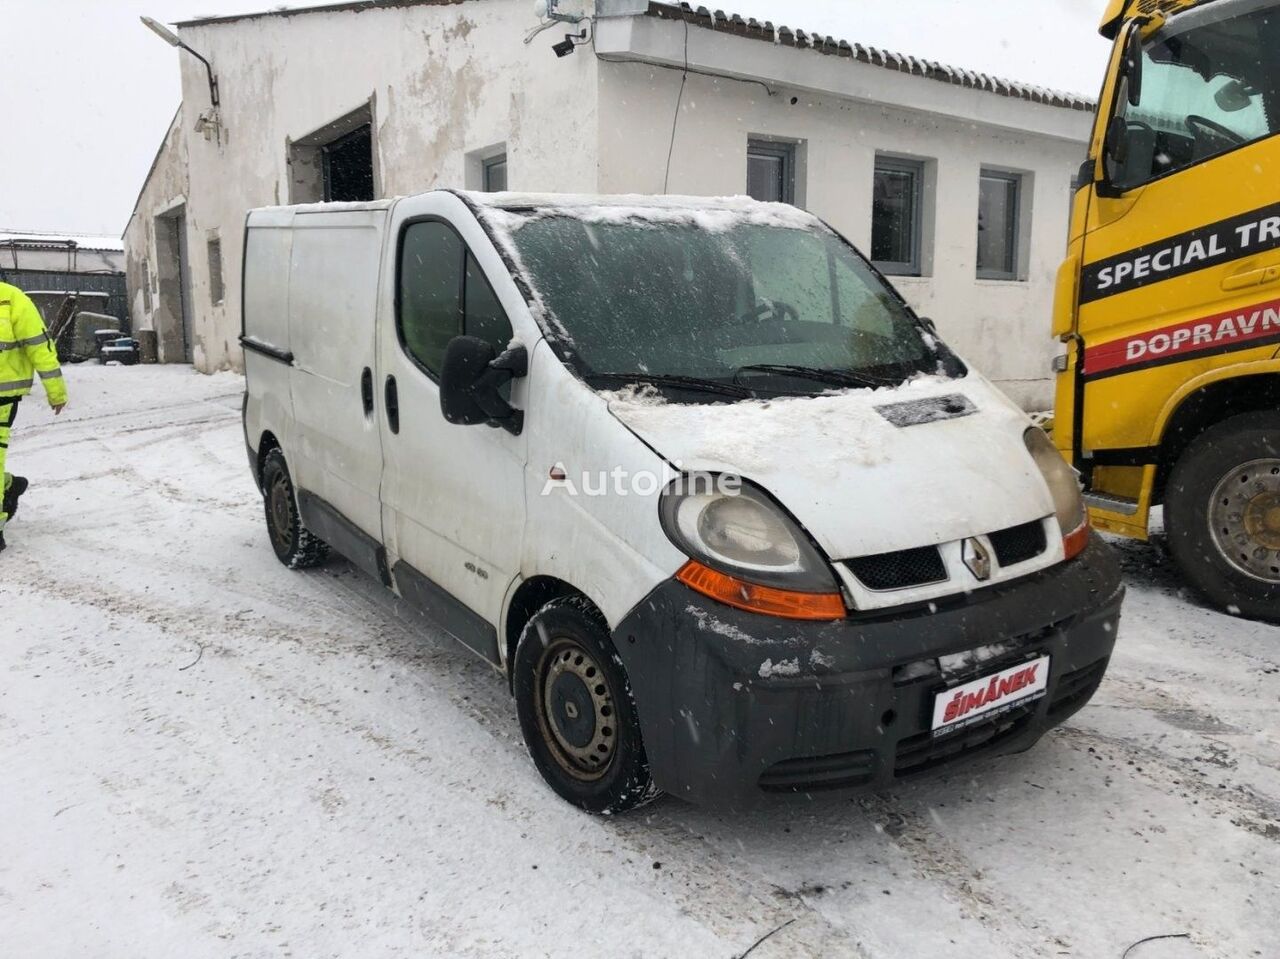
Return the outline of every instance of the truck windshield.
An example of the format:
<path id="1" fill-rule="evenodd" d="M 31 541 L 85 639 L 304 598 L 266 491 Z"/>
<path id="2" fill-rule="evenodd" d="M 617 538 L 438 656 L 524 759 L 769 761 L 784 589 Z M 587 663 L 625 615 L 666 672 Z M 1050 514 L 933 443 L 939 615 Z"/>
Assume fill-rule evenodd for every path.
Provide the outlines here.
<path id="1" fill-rule="evenodd" d="M 1116 98 L 1125 124 L 1126 148 L 1119 160 L 1112 160 L 1111 179 L 1115 186 L 1128 190 L 1275 133 L 1280 127 L 1280 5 L 1273 0 L 1239 0 L 1221 5 L 1213 4 L 1176 16 L 1144 45 L 1138 105 L 1130 105 L 1123 89 Z"/>
<path id="2" fill-rule="evenodd" d="M 719 214 L 700 218 L 695 210 L 658 216 L 601 209 L 570 214 L 544 210 L 517 215 L 512 236 L 523 266 L 551 314 L 549 324 L 566 346 L 567 359 L 588 382 L 606 387 L 633 380 L 716 398 L 760 392 L 814 392 L 848 387 L 897 383 L 919 373 L 960 372 L 960 363 L 922 328 L 898 297 L 845 242 L 813 221 L 804 229 Z"/>

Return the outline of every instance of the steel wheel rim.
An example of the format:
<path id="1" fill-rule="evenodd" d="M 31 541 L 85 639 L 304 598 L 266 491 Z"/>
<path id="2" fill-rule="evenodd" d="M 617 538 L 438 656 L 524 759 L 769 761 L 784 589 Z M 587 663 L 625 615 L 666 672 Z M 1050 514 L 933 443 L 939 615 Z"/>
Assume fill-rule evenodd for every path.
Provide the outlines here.
<path id="1" fill-rule="evenodd" d="M 1253 579 L 1270 584 L 1280 584 L 1280 458 L 1262 458 L 1238 465 L 1225 474 L 1215 487 L 1211 498 L 1208 518 L 1210 534 L 1218 551 L 1235 570 Z"/>
<path id="2" fill-rule="evenodd" d="M 292 546 L 292 513 L 290 501 L 290 493 L 287 481 L 283 474 L 277 474 L 273 479 L 270 487 L 267 504 L 270 521 L 269 525 L 272 539 L 281 550 L 287 551 Z"/>
<path id="3" fill-rule="evenodd" d="M 537 672 L 538 684 L 535 698 L 540 730 L 557 764 L 570 775 L 582 781 L 597 781 L 607 773 L 617 749 L 616 712 L 609 683 L 595 658 L 575 640 L 563 636 L 548 642 L 539 661 Z"/>

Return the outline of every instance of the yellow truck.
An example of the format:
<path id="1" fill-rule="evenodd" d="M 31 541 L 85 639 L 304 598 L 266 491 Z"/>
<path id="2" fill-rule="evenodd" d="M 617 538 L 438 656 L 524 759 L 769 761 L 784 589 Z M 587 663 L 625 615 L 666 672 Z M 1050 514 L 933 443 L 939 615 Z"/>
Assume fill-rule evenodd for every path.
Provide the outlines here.
<path id="1" fill-rule="evenodd" d="M 1057 360 L 1055 443 L 1082 476 L 1094 526 L 1145 541 L 1153 508 L 1162 505 L 1169 550 L 1187 580 L 1215 604 L 1245 616 L 1280 620 L 1280 138 L 1280 0 L 1110 0 L 1101 32 L 1115 43 L 1100 97 L 1090 150 L 1074 195 L 1068 254 L 1058 276 L 1052 332 L 1066 347 Z"/>

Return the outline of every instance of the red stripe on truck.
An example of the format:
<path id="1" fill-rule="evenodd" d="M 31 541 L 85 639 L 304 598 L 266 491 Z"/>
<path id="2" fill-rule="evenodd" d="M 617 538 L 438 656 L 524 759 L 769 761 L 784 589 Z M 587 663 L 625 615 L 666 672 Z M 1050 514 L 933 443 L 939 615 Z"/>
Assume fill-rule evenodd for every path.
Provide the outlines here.
<path id="1" fill-rule="evenodd" d="M 1280 338 L 1280 298 L 1236 310 L 1191 320 L 1087 348 L 1085 352 L 1084 375 L 1090 377 L 1125 371 L 1131 367 L 1148 366 L 1205 353 L 1217 352 L 1258 341 Z"/>

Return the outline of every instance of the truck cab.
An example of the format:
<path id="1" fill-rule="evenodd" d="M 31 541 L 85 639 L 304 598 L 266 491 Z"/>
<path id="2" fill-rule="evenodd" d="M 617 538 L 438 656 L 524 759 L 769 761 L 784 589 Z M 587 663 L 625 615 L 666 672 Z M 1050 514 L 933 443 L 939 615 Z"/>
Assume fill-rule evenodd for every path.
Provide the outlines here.
<path id="1" fill-rule="evenodd" d="M 1082 475 L 1094 526 L 1117 534 L 1146 540 L 1154 507 L 1162 506 L 1170 550 L 1187 579 L 1215 604 L 1260 618 L 1280 618 L 1280 232 L 1280 4 L 1277 0 L 1112 0 L 1101 29 L 1114 42 L 1091 142 L 1074 198 L 1068 254 L 1059 274 L 1053 332 L 1066 349 L 1058 361 L 1055 444 Z"/>

